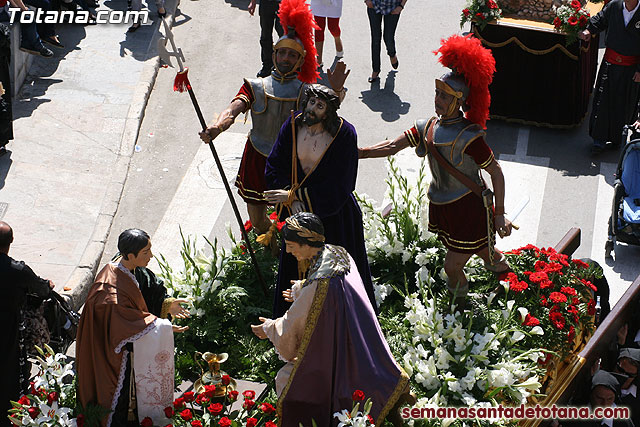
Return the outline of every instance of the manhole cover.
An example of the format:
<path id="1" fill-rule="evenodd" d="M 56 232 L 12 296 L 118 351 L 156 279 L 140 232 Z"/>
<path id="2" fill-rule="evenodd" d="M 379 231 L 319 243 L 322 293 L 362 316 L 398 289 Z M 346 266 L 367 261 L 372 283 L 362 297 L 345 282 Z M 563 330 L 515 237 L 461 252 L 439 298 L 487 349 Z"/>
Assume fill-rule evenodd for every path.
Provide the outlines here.
<path id="1" fill-rule="evenodd" d="M 2 202 L 0 202 L 0 218 L 1 220 L 4 216 L 8 208 L 8 203 Z"/>

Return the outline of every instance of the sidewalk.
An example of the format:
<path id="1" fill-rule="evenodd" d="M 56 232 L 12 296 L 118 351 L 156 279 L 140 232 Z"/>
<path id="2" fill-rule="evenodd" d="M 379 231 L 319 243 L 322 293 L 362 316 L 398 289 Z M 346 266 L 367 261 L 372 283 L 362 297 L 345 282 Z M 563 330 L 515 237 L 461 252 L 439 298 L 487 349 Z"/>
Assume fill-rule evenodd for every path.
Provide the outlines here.
<path id="1" fill-rule="evenodd" d="M 127 33 L 128 24 L 74 25 L 59 25 L 58 30 L 64 49 L 54 49 L 55 56 L 49 59 L 36 57 L 28 76 L 13 106 L 15 139 L 7 147 L 10 152 L 0 159 L 0 218 L 10 224 L 15 232 L 10 254 L 13 258 L 25 261 L 40 276 L 55 281 L 56 291 L 70 294 L 77 308 L 84 299 L 97 268 L 112 221 L 117 209 L 146 104 L 154 83 L 159 63 L 156 47 L 161 22 L 153 5 L 147 23 L 134 33 Z M 99 9 L 126 10 L 126 0 L 106 0 Z M 166 7 L 169 14 L 177 8 L 175 0 L 168 0 Z M 173 17 L 168 15 L 166 19 L 172 23 Z"/>

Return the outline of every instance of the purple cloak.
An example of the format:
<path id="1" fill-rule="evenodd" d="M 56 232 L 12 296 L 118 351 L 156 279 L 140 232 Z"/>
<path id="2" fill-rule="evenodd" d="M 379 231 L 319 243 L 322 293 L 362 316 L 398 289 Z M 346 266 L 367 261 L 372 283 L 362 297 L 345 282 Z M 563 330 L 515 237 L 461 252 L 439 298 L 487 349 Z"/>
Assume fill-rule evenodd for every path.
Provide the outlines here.
<path id="1" fill-rule="evenodd" d="M 332 415 L 345 409 L 352 411 L 352 393 L 360 389 L 373 403 L 370 413 L 377 425 L 382 425 L 384 418 L 393 407 L 401 394 L 408 390 L 408 376 L 394 360 L 376 317 L 353 259 L 341 248 L 326 244 L 325 251 L 330 250 L 349 263 L 348 272 L 331 277 L 318 279 L 318 285 L 308 317 L 294 367 L 288 383 L 281 395 L 277 405 L 279 424 L 284 427 L 312 426 L 312 418 L 319 427 L 337 426 L 339 420 Z"/>
<path id="2" fill-rule="evenodd" d="M 353 193 L 356 183 L 358 163 L 357 135 L 353 126 L 341 117 L 341 124 L 337 133 L 316 167 L 306 176 L 298 161 L 298 182 L 303 184 L 297 192 L 299 200 L 305 204 L 305 211 L 316 214 L 321 218 L 325 231 L 326 243 L 337 245 L 345 248 L 354 259 L 363 281 L 370 302 L 377 313 L 377 308 L 365 246 L 361 211 Z M 266 163 L 265 174 L 268 189 L 286 189 L 291 187 L 292 153 L 293 137 L 290 116 L 283 125 Z M 297 260 L 290 254 L 286 253 L 283 242 L 280 254 L 280 261 L 274 299 L 273 318 L 281 317 L 290 305 L 282 298 L 282 291 L 291 288 L 290 281 L 299 279 Z M 283 221 L 291 214 L 285 207 L 278 220 Z M 301 113 L 297 112 L 294 117 L 299 117 Z"/>

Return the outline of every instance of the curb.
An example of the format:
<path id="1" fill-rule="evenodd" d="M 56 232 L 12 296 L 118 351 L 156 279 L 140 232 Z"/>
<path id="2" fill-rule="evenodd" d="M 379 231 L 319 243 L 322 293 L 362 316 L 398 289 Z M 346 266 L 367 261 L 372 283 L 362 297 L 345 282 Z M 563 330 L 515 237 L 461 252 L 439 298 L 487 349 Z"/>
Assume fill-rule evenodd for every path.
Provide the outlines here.
<path id="1" fill-rule="evenodd" d="M 69 301 L 74 310 L 78 311 L 84 303 L 97 271 L 99 262 L 103 254 L 109 233 L 122 196 L 135 146 L 149 97 L 154 87 L 161 59 L 157 57 L 144 66 L 130 105 L 121 139 L 118 156 L 113 166 L 111 175 L 106 188 L 106 193 L 96 220 L 93 232 L 79 262 L 68 280 L 67 285 L 72 290 L 62 293 Z M 156 25 L 162 28 L 162 20 L 158 20 L 154 27 L 154 33 L 147 50 L 146 59 L 156 54 L 157 40 L 164 35 L 155 29 Z M 176 1 L 166 19 L 170 29 L 175 21 L 175 12 L 178 5 Z M 169 13 L 169 8 L 166 4 L 165 8 Z"/>

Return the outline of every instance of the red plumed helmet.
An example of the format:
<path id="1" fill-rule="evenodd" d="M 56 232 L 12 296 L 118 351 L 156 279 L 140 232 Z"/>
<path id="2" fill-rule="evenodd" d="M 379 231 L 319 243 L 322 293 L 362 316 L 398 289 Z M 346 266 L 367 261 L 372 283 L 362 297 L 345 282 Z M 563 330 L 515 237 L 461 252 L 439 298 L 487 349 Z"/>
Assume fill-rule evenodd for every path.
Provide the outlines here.
<path id="1" fill-rule="evenodd" d="M 317 59 L 317 53 L 314 42 L 313 35 L 314 30 L 319 28 L 316 23 L 309 6 L 305 0 L 282 0 L 280 4 L 278 15 L 284 31 L 284 36 L 279 39 L 275 46 L 276 50 L 281 47 L 290 47 L 297 51 L 301 54 L 303 61 L 300 68 L 298 76 L 299 80 L 306 83 L 315 83 L 319 77 Z"/>
<path id="2" fill-rule="evenodd" d="M 469 109 L 466 113 L 466 118 L 472 122 L 486 128 L 486 122 L 489 118 L 490 95 L 488 87 L 491 83 L 495 72 L 495 61 L 490 50 L 482 46 L 481 41 L 471 35 L 462 36 L 454 35 L 441 41 L 441 47 L 433 53 L 441 55 L 439 62 L 446 67 L 451 68 L 453 72 L 463 77 L 470 90 L 466 102 Z"/>

